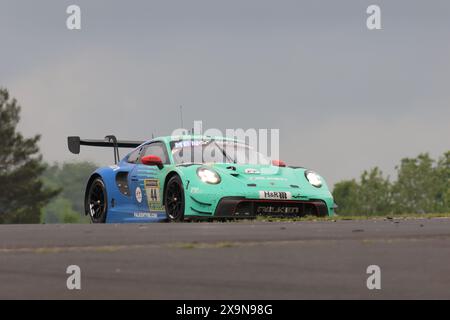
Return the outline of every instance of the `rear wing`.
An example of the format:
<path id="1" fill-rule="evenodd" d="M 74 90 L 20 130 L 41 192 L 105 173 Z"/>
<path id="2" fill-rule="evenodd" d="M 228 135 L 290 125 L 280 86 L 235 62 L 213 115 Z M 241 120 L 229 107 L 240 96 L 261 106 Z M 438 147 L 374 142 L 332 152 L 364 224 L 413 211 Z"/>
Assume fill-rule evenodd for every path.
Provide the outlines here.
<path id="1" fill-rule="evenodd" d="M 119 140 L 113 135 L 107 135 L 103 140 L 97 139 L 82 139 L 78 136 L 68 136 L 68 147 L 70 151 L 75 154 L 80 154 L 80 146 L 83 145 L 97 147 L 110 147 L 114 148 L 114 160 L 116 165 L 120 159 L 119 152 L 118 148 L 135 148 L 144 143 L 146 141 L 131 141 Z"/>

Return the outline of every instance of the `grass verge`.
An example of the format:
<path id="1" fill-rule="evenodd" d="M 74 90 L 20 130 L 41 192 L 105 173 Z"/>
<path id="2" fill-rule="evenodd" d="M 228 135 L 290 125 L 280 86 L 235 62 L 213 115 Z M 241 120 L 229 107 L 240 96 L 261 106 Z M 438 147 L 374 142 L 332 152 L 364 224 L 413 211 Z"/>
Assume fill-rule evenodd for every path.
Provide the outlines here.
<path id="1" fill-rule="evenodd" d="M 450 213 L 430 213 L 428 214 L 406 214 L 384 215 L 338 215 L 327 217 L 318 217 L 314 216 L 298 217 L 257 217 L 256 220 L 266 222 L 285 222 L 308 221 L 332 221 L 361 220 L 378 220 L 411 219 L 420 219 L 443 218 L 450 218 Z"/>

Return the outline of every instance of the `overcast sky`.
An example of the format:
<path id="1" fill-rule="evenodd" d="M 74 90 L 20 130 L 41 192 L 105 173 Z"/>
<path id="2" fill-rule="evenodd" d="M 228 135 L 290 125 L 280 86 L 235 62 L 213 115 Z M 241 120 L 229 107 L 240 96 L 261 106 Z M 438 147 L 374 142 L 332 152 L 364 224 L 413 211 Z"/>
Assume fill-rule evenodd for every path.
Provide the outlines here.
<path id="1" fill-rule="evenodd" d="M 0 0 L 0 86 L 7 87 L 23 108 L 20 129 L 27 135 L 42 133 L 41 150 L 47 161 L 59 161 L 71 159 L 93 160 L 100 164 L 112 162 L 111 150 L 83 150 L 79 156 L 71 155 L 66 146 L 66 136 L 77 135 L 88 138 L 100 138 L 112 133 L 123 139 L 147 139 L 153 135 L 166 135 L 179 126 L 179 104 L 184 107 L 184 123 L 192 126 L 194 120 L 203 120 L 206 127 L 224 128 L 280 128 L 281 158 L 291 164 L 306 166 L 318 171 L 332 184 L 341 179 L 358 177 L 362 170 L 377 166 L 390 175 L 401 158 L 428 151 L 435 157 L 450 149 L 450 1 L 317 1 L 218 0 L 104 1 L 36 1 Z M 66 27 L 66 7 L 71 4 L 80 5 L 82 12 L 82 30 L 70 32 Z M 366 26 L 366 8 L 373 3 L 381 6 L 382 30 L 368 30 Z"/>

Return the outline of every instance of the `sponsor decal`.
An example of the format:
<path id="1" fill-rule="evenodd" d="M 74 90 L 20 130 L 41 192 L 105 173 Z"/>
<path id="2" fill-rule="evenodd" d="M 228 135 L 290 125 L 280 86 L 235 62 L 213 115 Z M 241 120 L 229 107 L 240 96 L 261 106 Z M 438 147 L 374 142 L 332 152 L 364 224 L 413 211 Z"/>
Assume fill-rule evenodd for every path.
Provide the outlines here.
<path id="1" fill-rule="evenodd" d="M 245 168 L 245 173 L 250 174 L 258 174 L 260 173 L 259 170 L 251 168 L 247 168 L 246 170 Z"/>
<path id="2" fill-rule="evenodd" d="M 174 147 L 174 149 L 176 149 L 190 147 L 200 146 L 209 142 L 209 140 L 182 140 L 184 141 L 175 142 Z"/>
<path id="3" fill-rule="evenodd" d="M 135 196 L 137 201 L 140 203 L 142 202 L 142 191 L 140 187 L 137 187 L 135 191 Z"/>
<path id="4" fill-rule="evenodd" d="M 257 210 L 257 214 L 297 214 L 300 212 L 298 207 L 275 206 L 274 206 L 258 206 Z"/>
<path id="5" fill-rule="evenodd" d="M 291 192 L 275 191 L 259 191 L 259 198 L 262 199 L 271 199 L 286 200 L 290 200 L 292 197 Z"/>
<path id="6" fill-rule="evenodd" d="M 196 187 L 193 187 L 189 190 L 191 190 L 191 193 L 196 194 L 194 193 L 199 193 L 200 192 L 200 188 Z"/>
<path id="7" fill-rule="evenodd" d="M 134 215 L 135 218 L 156 218 L 158 217 L 156 213 L 144 212 L 135 212 Z"/>
<path id="8" fill-rule="evenodd" d="M 160 192 L 160 184 L 159 179 L 145 179 L 144 182 L 145 190 L 147 198 L 148 206 L 150 211 L 164 211 L 162 204 Z"/>
<path id="9" fill-rule="evenodd" d="M 287 178 L 273 177 L 266 177 L 262 176 L 259 176 L 255 177 L 249 177 L 250 180 L 261 180 L 278 181 L 287 181 Z"/>

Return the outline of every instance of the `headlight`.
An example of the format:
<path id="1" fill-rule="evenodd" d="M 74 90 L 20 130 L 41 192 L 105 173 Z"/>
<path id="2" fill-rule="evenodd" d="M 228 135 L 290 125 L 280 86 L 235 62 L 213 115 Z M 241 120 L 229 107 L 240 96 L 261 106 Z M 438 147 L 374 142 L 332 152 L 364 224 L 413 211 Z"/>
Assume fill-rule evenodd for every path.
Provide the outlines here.
<path id="1" fill-rule="evenodd" d="M 221 179 L 218 173 L 213 170 L 208 168 L 201 167 L 197 169 L 197 174 L 198 176 L 203 182 L 211 184 L 216 184 L 220 183 Z"/>
<path id="2" fill-rule="evenodd" d="M 320 176 L 314 172 L 312 171 L 305 171 L 305 176 L 306 178 L 309 182 L 312 185 L 319 188 L 320 187 L 322 186 L 322 181 Z"/>

